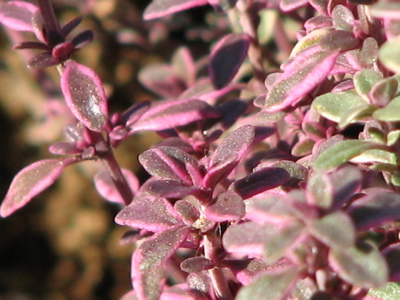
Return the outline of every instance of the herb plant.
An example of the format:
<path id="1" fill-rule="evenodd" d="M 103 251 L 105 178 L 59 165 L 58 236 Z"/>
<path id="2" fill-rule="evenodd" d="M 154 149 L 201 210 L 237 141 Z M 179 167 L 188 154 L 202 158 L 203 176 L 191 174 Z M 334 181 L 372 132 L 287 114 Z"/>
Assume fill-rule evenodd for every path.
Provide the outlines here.
<path id="1" fill-rule="evenodd" d="M 135 244 L 131 264 L 132 291 L 126 293 L 123 299 L 267 299 L 271 300 L 298 299 L 399 299 L 400 261 L 399 221 L 400 217 L 400 76 L 400 2 L 385 0 L 151 0 L 144 11 L 143 22 L 131 31 L 130 42 L 147 49 L 155 49 L 184 12 L 203 13 L 206 8 L 211 21 L 187 26 L 182 31 L 188 45 L 170 43 L 167 62 L 148 65 L 137 72 L 137 79 L 158 99 L 139 102 L 121 112 L 110 113 L 108 95 L 99 75 L 75 58 L 95 36 L 88 29 L 69 37 L 83 19 L 77 18 L 61 26 L 50 0 L 3 2 L 0 7 L 0 21 L 9 35 L 30 33 L 30 38 L 13 46 L 31 57 L 25 62 L 34 72 L 38 69 L 45 74 L 49 68 L 57 68 L 68 119 L 65 128 L 66 141 L 53 141 L 49 149 L 55 158 L 44 159 L 27 166 L 15 176 L 1 205 L 0 216 L 7 217 L 25 205 L 59 179 L 66 167 L 90 160 L 101 162 L 103 168 L 94 177 L 94 186 L 102 197 L 121 208 L 114 221 L 128 229 L 122 241 Z M 116 148 L 127 140 L 149 131 L 156 132 L 162 140 L 139 155 L 138 160 L 148 176 L 139 178 L 131 170 L 121 167 L 114 154 Z M 202 56 L 198 48 L 206 45 L 208 55 Z M 46 89 L 44 81 L 39 79 L 38 84 Z M 93 6 L 92 1 L 81 1 Z"/>

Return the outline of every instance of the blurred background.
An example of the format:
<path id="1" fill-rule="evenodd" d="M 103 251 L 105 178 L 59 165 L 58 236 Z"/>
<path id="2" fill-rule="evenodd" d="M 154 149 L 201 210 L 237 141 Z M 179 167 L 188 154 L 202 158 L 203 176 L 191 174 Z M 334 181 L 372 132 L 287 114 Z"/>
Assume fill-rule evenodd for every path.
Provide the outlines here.
<path id="1" fill-rule="evenodd" d="M 127 229 L 114 224 L 114 218 L 120 208 L 101 199 L 93 187 L 92 177 L 99 168 L 96 162 L 86 162 L 77 166 L 68 167 L 56 184 L 37 197 L 25 207 L 6 219 L 0 219 L 0 300 L 62 299 L 118 299 L 131 289 L 130 276 L 130 257 L 133 249 L 133 245 L 120 245 L 119 240 Z M 54 0 L 54 7 L 62 25 L 78 16 L 83 16 L 83 21 L 71 35 L 87 29 L 93 29 L 95 40 L 74 56 L 75 60 L 92 68 L 103 80 L 108 94 L 111 112 L 122 111 L 138 101 L 158 98 L 138 84 L 137 73 L 142 67 L 153 63 L 169 61 L 171 54 L 178 45 L 187 44 L 197 57 L 208 52 L 209 44 L 197 36 L 199 32 L 208 33 L 205 29 L 191 31 L 189 40 L 186 29 L 204 25 L 210 8 L 201 8 L 177 14 L 170 18 L 148 22 L 142 22 L 142 12 L 151 1 L 143 0 Z M 3 198 L 14 175 L 25 166 L 38 160 L 53 157 L 47 150 L 53 141 L 64 141 L 63 126 L 72 120 L 67 112 L 63 113 L 64 107 L 58 86 L 59 76 L 55 68 L 40 71 L 28 69 L 25 64 L 31 53 L 25 50 L 14 51 L 10 48 L 19 40 L 32 40 L 32 36 L 6 30 L 2 27 L 0 31 L 0 198 Z M 116 156 L 121 165 L 136 172 L 142 181 L 147 177 L 137 162 L 137 155 L 158 141 L 155 134 L 147 133 L 130 138 L 117 151 Z"/>

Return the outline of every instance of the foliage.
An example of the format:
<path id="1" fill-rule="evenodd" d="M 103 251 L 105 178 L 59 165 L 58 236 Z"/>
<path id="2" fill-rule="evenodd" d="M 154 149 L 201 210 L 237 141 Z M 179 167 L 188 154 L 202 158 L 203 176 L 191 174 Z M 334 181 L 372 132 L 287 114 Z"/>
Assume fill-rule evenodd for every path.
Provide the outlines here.
<path id="1" fill-rule="evenodd" d="M 158 96 L 160 100 L 140 102 L 120 113 L 109 113 L 107 94 L 101 79 L 93 70 L 71 58 L 94 38 L 91 30 L 83 31 L 70 40 L 66 38 L 80 22 L 80 17 L 61 27 L 49 0 L 38 0 L 37 5 L 22 1 L 3 2 L 0 7 L 0 21 L 7 30 L 30 32 L 36 40 L 19 43 L 13 47 L 23 51 L 42 50 L 27 62 L 29 68 L 44 68 L 56 66 L 60 76 L 60 88 L 73 119 L 65 128 L 68 141 L 52 143 L 49 152 L 62 158 L 45 159 L 27 166 L 16 175 L 2 203 L 0 212 L 3 217 L 11 215 L 56 181 L 65 167 L 88 160 L 99 160 L 105 168 L 94 177 L 94 184 L 100 195 L 120 207 L 115 223 L 132 228 L 125 240 L 135 244 L 131 265 L 132 290 L 122 299 L 261 299 L 268 295 L 268 299 L 397 299 L 399 271 L 400 167 L 398 162 L 400 129 L 400 57 L 399 5 L 396 1 L 314 0 L 237 1 L 215 0 L 153 0 L 144 11 L 143 19 L 173 18 L 174 14 L 204 6 L 212 6 L 214 18 L 226 26 L 197 29 L 197 33 L 210 33 L 202 40 L 210 49 L 207 57 L 198 57 L 192 46 L 175 47 L 169 62 L 147 66 L 137 73 L 142 85 Z M 150 176 L 142 183 L 131 170 L 121 168 L 114 156 L 114 149 L 126 140 L 146 131 L 155 131 L 163 140 L 139 155 L 138 160 Z M 158 44 L 150 38 L 158 29 L 154 27 L 136 41 L 140 46 Z M 170 269 L 178 270 L 182 276 L 174 276 Z"/>

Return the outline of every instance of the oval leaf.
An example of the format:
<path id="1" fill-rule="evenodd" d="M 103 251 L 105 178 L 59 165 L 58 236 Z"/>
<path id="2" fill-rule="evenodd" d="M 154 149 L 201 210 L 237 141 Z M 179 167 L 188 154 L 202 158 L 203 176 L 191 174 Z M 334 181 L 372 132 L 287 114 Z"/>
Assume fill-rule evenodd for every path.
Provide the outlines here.
<path id="1" fill-rule="evenodd" d="M 106 124 L 108 116 L 107 98 L 102 84 L 99 78 L 94 71 L 87 67 L 72 61 L 68 61 L 61 77 L 61 88 L 68 106 L 76 118 L 88 128 L 94 131 L 101 131 Z"/>
<path id="2" fill-rule="evenodd" d="M 211 52 L 209 69 L 212 83 L 216 89 L 220 89 L 229 84 L 236 74 L 246 57 L 250 43 L 250 39 L 247 34 L 242 33 L 240 34 L 229 34 L 220 40 Z"/>
<path id="3" fill-rule="evenodd" d="M 133 200 L 132 203 L 119 212 L 115 219 L 116 223 L 121 225 L 128 226 L 140 229 L 145 229 L 154 232 L 162 231 L 172 227 L 178 224 L 178 217 L 174 210 L 173 206 L 164 198 L 146 197 L 138 197 Z"/>
<path id="4" fill-rule="evenodd" d="M 329 261 L 332 269 L 344 279 L 350 283 L 360 287 L 369 288 L 377 288 L 383 285 L 388 279 L 388 268 L 385 260 L 379 251 L 371 246 L 370 245 L 368 250 L 365 249 L 361 250 L 356 247 L 352 247 L 344 249 L 331 249 L 329 256 Z"/>
<path id="5" fill-rule="evenodd" d="M 321 153 L 316 159 L 314 163 L 314 169 L 318 171 L 329 171 L 347 162 L 351 159 L 359 155 L 365 151 L 371 149 L 377 149 L 381 147 L 380 145 L 358 140 L 345 140 L 332 145 Z"/>
<path id="6" fill-rule="evenodd" d="M 58 159 L 50 159 L 46 160 L 42 160 L 34 163 L 24 168 L 15 176 L 1 205 L 0 211 L 1 217 L 7 217 L 15 211 L 24 206 L 34 197 L 54 183 L 59 177 L 62 171 L 67 165 L 65 161 Z"/>
<path id="7" fill-rule="evenodd" d="M 29 31 L 34 32 L 34 27 L 32 22 L 36 13 L 37 15 L 39 11 L 38 7 L 30 3 L 22 1 L 11 1 L 13 2 L 4 3 L 0 5 L 0 22 L 6 26 L 15 30 L 20 31 Z"/>

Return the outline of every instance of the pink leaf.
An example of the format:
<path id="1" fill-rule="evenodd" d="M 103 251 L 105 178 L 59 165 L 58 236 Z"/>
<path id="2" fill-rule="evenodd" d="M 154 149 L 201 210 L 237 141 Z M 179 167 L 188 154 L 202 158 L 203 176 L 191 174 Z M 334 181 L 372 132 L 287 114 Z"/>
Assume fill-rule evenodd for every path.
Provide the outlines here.
<path id="1" fill-rule="evenodd" d="M 76 118 L 84 124 L 88 128 L 94 131 L 101 131 L 104 127 L 107 121 L 108 115 L 107 98 L 102 84 L 99 78 L 94 71 L 87 67 L 72 61 L 68 61 L 61 77 L 61 87 L 68 106 Z"/>
<path id="2" fill-rule="evenodd" d="M 25 2 L 21 1 L 13 1 L 7 3 L 1 4 L 0 9 L 0 22 L 6 26 L 12 29 L 19 31 L 27 31 L 34 32 L 35 30 L 32 22 L 36 13 L 37 15 L 39 11 L 38 7 L 30 3 Z"/>
<path id="3" fill-rule="evenodd" d="M 145 229 L 154 232 L 159 232 L 175 226 L 179 223 L 179 217 L 170 203 L 165 198 L 147 197 L 136 197 L 132 203 L 119 212 L 116 218 L 116 223 L 122 225 L 141 229 Z"/>
<path id="4" fill-rule="evenodd" d="M 151 108 L 143 114 L 143 116 L 132 127 L 132 131 L 147 130 L 161 130 L 170 129 L 179 126 L 183 126 L 193 122 L 203 120 L 207 118 L 216 118 L 221 116 L 220 112 L 216 109 L 208 104 L 204 101 L 195 99 L 185 99 L 187 100 L 167 101 L 157 106 Z"/>
<path id="5" fill-rule="evenodd" d="M 123 199 L 118 191 L 115 186 L 108 172 L 104 170 L 96 174 L 94 178 L 95 186 L 100 195 L 107 200 L 111 202 L 123 204 L 125 203 Z M 122 172 L 129 186 L 133 192 L 137 192 L 139 188 L 139 181 L 135 175 L 130 171 L 122 168 Z"/>
<path id="6" fill-rule="evenodd" d="M 24 168 L 15 176 L 3 201 L 0 210 L 0 215 L 3 217 L 7 217 L 20 208 L 26 205 L 33 198 L 55 182 L 61 174 L 62 170 L 69 164 L 65 160 L 57 159 L 48 159 L 36 162 Z"/>
<path id="7" fill-rule="evenodd" d="M 166 262 L 182 244 L 185 240 L 189 231 L 189 228 L 185 226 L 176 226 L 172 228 L 155 235 L 151 238 L 143 242 L 140 246 L 134 253 L 132 259 L 132 268 L 131 272 L 133 279 L 133 285 L 139 299 L 159 299 L 165 278 L 164 266 Z"/>
<path id="8" fill-rule="evenodd" d="M 189 9 L 190 8 L 206 5 L 209 2 L 206 0 L 153 0 L 149 6 L 148 6 L 144 12 L 144 20 L 148 20 L 161 17 L 177 12 Z"/>

